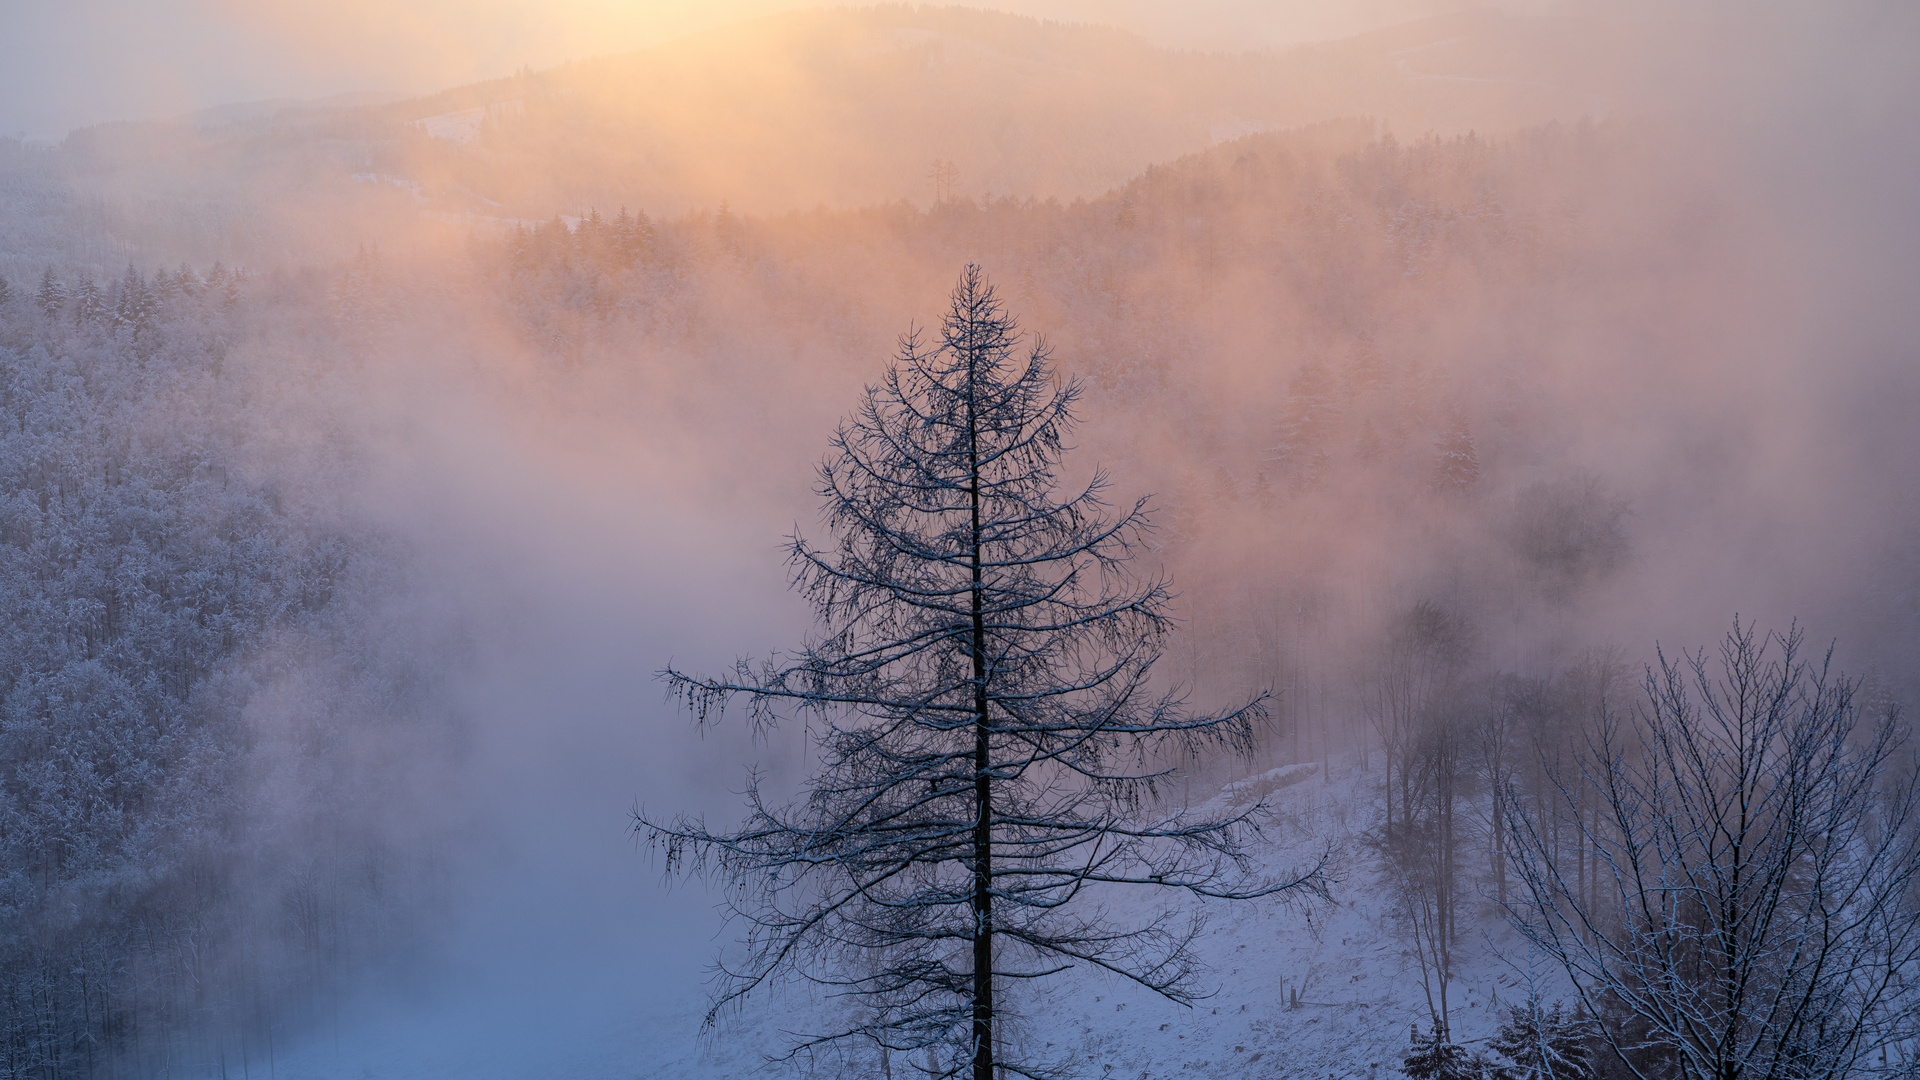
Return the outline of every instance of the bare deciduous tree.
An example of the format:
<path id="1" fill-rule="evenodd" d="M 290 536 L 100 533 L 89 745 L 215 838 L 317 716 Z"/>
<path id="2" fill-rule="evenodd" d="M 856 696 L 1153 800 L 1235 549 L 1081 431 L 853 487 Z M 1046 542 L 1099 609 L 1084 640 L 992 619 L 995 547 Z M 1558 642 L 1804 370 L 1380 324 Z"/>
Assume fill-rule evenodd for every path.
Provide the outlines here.
<path id="1" fill-rule="evenodd" d="M 1357 671 L 1356 687 L 1362 708 L 1379 737 L 1385 757 L 1385 834 L 1390 841 L 1396 834 L 1396 784 L 1401 827 L 1408 823 L 1415 792 L 1411 761 L 1439 705 L 1445 702 L 1463 673 L 1473 646 L 1473 632 L 1464 617 L 1438 604 L 1422 600 L 1395 621 L 1380 646 Z"/>
<path id="2" fill-rule="evenodd" d="M 1563 966 L 1588 1010 L 1603 1018 L 1607 1041 L 1625 1065 L 1644 1080 L 1671 1075 L 1704 1080 L 1860 1076 L 1882 1071 L 1885 1054 L 1916 1035 L 1916 977 L 1920 977 L 1920 827 L 1913 776 L 1898 765 L 1904 735 L 1893 710 L 1863 717 L 1850 681 L 1802 658 L 1800 632 L 1763 636 L 1736 621 L 1713 665 L 1703 651 L 1648 669 L 1643 705 L 1628 717 L 1606 709 L 1578 762 L 1581 782 L 1562 779 L 1556 806 L 1532 810 L 1520 798 L 1505 799 L 1514 846 L 1513 865 L 1527 895 L 1512 907 L 1525 934 Z M 1597 867 L 1583 888 L 1550 853 L 1551 818 L 1558 818 Z M 1597 795 L 1598 812 L 1583 812 L 1583 786 Z"/>
<path id="3" fill-rule="evenodd" d="M 1467 764 L 1469 699 L 1465 674 L 1474 638 L 1465 618 L 1424 600 L 1397 620 L 1360 683 L 1365 704 L 1386 752 L 1386 812 L 1382 830 L 1375 837 L 1399 922 L 1420 969 L 1436 1039 L 1446 1040 L 1449 1027 L 1449 985 L 1456 969 L 1458 856 L 1464 823 L 1459 810 L 1473 775 Z"/>
<path id="4" fill-rule="evenodd" d="M 1443 700 L 1434 700 L 1403 765 L 1403 777 L 1408 778 L 1402 817 L 1393 831 L 1381 834 L 1377 840 L 1399 924 L 1417 960 L 1436 1038 L 1450 1037 L 1450 986 L 1458 967 L 1461 850 L 1472 843 L 1472 816 L 1461 812 L 1472 800 L 1477 771 L 1470 762 L 1471 726 L 1482 692 L 1461 685 Z"/>
<path id="5" fill-rule="evenodd" d="M 797 805 L 772 807 L 751 787 L 749 820 L 736 832 L 712 832 L 699 820 L 640 821 L 672 869 L 716 871 L 747 930 L 743 956 L 724 966 L 715 1011 L 779 977 L 802 977 L 854 1003 L 846 1025 L 804 1037 L 797 1050 L 862 1038 L 937 1076 L 1041 1075 L 1042 1066 L 1002 1051 L 999 986 L 1087 964 L 1181 1002 L 1193 999 L 1196 969 L 1190 945 L 1201 924 L 1166 909 L 1137 926 L 1113 926 L 1097 903 L 1104 890 L 1126 884 L 1239 900 L 1319 887 L 1318 873 L 1255 879 L 1242 846 L 1257 809 L 1210 818 L 1164 807 L 1156 792 L 1170 761 L 1214 749 L 1250 754 L 1261 700 L 1221 715 L 1191 716 L 1177 697 L 1151 689 L 1153 665 L 1171 625 L 1167 584 L 1128 572 L 1148 524 L 1142 503 L 1110 521 L 1102 499 L 1104 476 L 1062 499 L 1056 472 L 1078 387 L 1054 381 L 1043 345 L 1018 356 L 1019 332 L 976 266 L 965 270 L 934 348 L 910 332 L 892 368 L 838 432 L 819 479 L 836 544 L 822 551 L 797 538 L 790 549 L 798 587 L 812 600 L 825 632 L 796 653 L 710 680 L 670 670 L 663 675 L 702 723 L 735 695 L 745 696 L 756 724 L 773 724 L 791 709 L 821 717 L 820 766 Z"/>

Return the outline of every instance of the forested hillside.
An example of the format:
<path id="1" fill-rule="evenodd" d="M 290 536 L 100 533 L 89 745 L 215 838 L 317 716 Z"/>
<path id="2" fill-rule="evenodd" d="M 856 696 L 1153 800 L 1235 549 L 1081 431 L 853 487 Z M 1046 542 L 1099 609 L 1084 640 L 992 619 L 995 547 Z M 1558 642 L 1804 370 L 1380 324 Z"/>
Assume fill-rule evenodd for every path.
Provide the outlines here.
<path id="1" fill-rule="evenodd" d="M 287 318 L 326 321 L 309 296 L 261 296 L 263 284 L 217 266 L 207 273 L 188 268 L 129 269 L 108 283 L 53 274 L 10 288 L 0 308 L 0 505 L 0 606 L 5 610 L 0 723 L 0 1052 L 8 1076 L 160 1075 L 230 1054 L 269 1060 L 274 1035 L 306 1030 L 320 1004 L 373 958 L 410 948 L 393 931 L 441 893 L 428 849 L 396 846 L 397 834 L 351 808 L 376 801 L 398 812 L 434 789 L 439 768 L 385 755 L 445 753 L 444 718 L 434 690 L 444 676 L 414 628 L 394 628 L 411 561 L 404 544 L 355 519 L 341 493 L 360 467 L 353 447 L 307 441 L 305 428 L 324 423 L 328 360 L 307 354 L 298 366 L 275 365 L 258 347 L 262 334 Z"/>
<path id="2" fill-rule="evenodd" d="M 1912 255 L 1881 222 L 1899 155 L 1842 154 L 1839 113 L 1764 134 L 1681 111 L 1635 116 L 1602 60 L 1646 46 L 1645 25 L 1469 13 L 1270 56 L 1176 53 L 1112 31 L 967 10 L 885 7 L 777 17 L 663 48 L 401 100 L 88 129 L 53 147 L 0 141 L 0 1069 L 0 1080 L 127 1076 L 764 1076 L 790 1030 L 878 1030 L 842 1000 L 776 981 L 703 1035 L 683 942 L 729 941 L 711 909 L 736 881 L 661 894 L 628 826 L 685 810 L 709 838 L 738 815 L 742 773 L 773 802 L 800 797 L 824 759 L 809 724 L 759 727 L 662 703 L 656 671 L 737 670 L 808 631 L 779 566 L 792 537 L 831 544 L 818 463 L 886 365 L 939 332 L 958 278 L 1052 367 L 1023 384 L 1036 400 L 1078 379 L 1058 469 L 1067 489 L 1106 476 L 1113 506 L 1146 502 L 1107 574 L 1140 573 L 1163 655 L 1125 668 L 1137 693 L 1245 715 L 1224 753 L 1135 749 L 1135 806 L 1256 826 L 1243 870 L 1324 869 L 1307 896 L 1163 904 L 1092 889 L 1108 912 L 1154 926 L 1214 918 L 1193 951 L 1217 996 L 1178 1011 L 1124 981 L 1077 969 L 1005 989 L 1007 1041 L 1086 1075 L 1540 1077 L 1760 1075 L 1911 1074 L 1920 823 L 1901 708 L 1920 695 L 1914 332 L 1900 305 Z M 940 1073 L 923 1051 L 873 1040 L 802 1063 L 849 1077 Z M 1766 806 L 1731 894 L 1711 855 L 1732 804 Z M 1709 932 L 1734 909 L 1766 913 L 1720 960 Z M 1676 1036 L 1666 1006 L 1717 1020 L 1713 1038 Z M 1712 996 L 1737 965 L 1768 1007 Z M 831 978 L 879 960 L 857 949 L 815 959 Z M 1687 890 L 1638 890 L 1634 873 L 1686 877 Z M 1868 913 L 1823 903 L 1836 887 L 1873 899 Z"/>
<path id="3" fill-rule="evenodd" d="M 1638 124 L 1544 128 L 1497 140 L 1469 137 L 1402 143 L 1351 122 L 1250 138 L 1160 167 L 1094 201 L 953 200 L 923 212 L 900 208 L 748 218 L 718 210 L 658 221 L 619 212 L 519 229 L 475 255 L 522 348 L 565 371 L 616 372 L 691 411 L 759 405 L 761 390 L 714 398 L 694 376 L 774 386 L 788 406 L 759 415 L 800 444 L 830 411 L 833 388 L 851 386 L 964 258 L 979 259 L 1067 369 L 1091 382 L 1089 447 L 1131 489 L 1160 492 L 1166 556 L 1176 568 L 1213 676 L 1265 681 L 1277 658 L 1253 656 L 1258 602 L 1297 613 L 1318 606 L 1357 633 L 1403 599 L 1438 590 L 1480 608 L 1502 664 L 1533 664 L 1621 632 L 1612 599 L 1659 576 L 1644 560 L 1720 486 L 1746 484 L 1740 460 L 1672 474 L 1648 466 L 1697 438 L 1747 440 L 1764 385 L 1729 378 L 1740 363 L 1776 366 L 1746 310 L 1723 303 L 1729 262 L 1752 289 L 1788 288 L 1786 280 L 1738 261 L 1768 226 L 1739 191 L 1681 178 L 1648 188 L 1646 178 L 1680 148 L 1677 134 Z M 799 474 L 753 467 L 758 446 L 717 439 L 688 466 L 791 491 Z M 1867 619 L 1906 619 L 1892 594 Z M 1374 597 L 1332 597 L 1366 579 Z"/>

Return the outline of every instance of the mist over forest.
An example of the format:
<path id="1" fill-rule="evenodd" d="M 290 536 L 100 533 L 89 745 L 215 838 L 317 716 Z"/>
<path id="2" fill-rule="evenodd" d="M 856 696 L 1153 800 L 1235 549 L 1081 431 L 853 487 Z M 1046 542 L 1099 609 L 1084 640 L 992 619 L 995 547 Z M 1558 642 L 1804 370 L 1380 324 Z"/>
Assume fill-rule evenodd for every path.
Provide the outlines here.
<path id="1" fill-rule="evenodd" d="M 1120 29 L 965 8 L 893 6 L 785 12 L 663 44 L 413 97 L 369 94 L 82 127 L 57 143 L 0 139 L 0 1078 L 786 1076 L 1911 1077 L 1920 1063 L 1920 809 L 1907 715 L 1920 693 L 1920 259 L 1912 242 L 1916 20 L 1895 4 L 1775 10 L 1463 9 L 1332 41 L 1238 53 L 1176 49 Z M 962 413 L 968 438 L 1011 440 L 986 468 L 936 439 Z M 1005 596 L 1004 654 L 987 661 L 986 595 Z M 983 554 L 981 508 L 1008 530 L 1001 563 Z"/>

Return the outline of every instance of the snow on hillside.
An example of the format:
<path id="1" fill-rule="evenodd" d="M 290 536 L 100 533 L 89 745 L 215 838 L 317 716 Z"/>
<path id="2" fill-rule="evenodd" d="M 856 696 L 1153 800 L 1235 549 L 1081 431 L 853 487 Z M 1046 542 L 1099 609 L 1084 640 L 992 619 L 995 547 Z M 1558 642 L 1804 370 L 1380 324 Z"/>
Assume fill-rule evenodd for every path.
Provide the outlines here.
<path id="1" fill-rule="evenodd" d="M 1264 851 L 1270 866 L 1298 866 L 1327 851 L 1337 881 L 1331 902 L 1302 906 L 1282 902 L 1216 903 L 1202 952 L 1219 990 L 1211 1000 L 1188 1010 L 1116 982 L 1050 987 L 1034 1001 L 1032 1027 L 1073 1050 L 1086 1075 L 1119 1078 L 1185 1076 L 1232 1078 L 1396 1075 L 1412 1023 L 1429 1021 L 1418 966 L 1402 943 L 1361 834 L 1369 821 L 1378 775 L 1337 759 L 1331 777 L 1319 777 L 1313 764 L 1290 766 L 1226 787 L 1209 809 L 1218 810 L 1264 798 L 1273 811 Z M 1508 937 L 1490 911 L 1483 940 L 1462 943 L 1468 959 L 1451 993 L 1455 1037 L 1465 1042 L 1494 1033 L 1501 1003 L 1523 999 L 1519 975 L 1491 955 L 1487 942 Z"/>
<path id="2" fill-rule="evenodd" d="M 1271 810 L 1260 850 L 1274 868 L 1300 866 L 1327 851 L 1336 880 L 1331 903 L 1208 902 L 1209 929 L 1200 947 L 1214 995 L 1191 1009 L 1114 978 L 1068 973 L 1016 994 L 1014 1033 L 1047 1059 L 1099 1080 L 1181 1077 L 1237 1079 L 1397 1076 L 1412 1025 L 1429 1021 L 1419 967 L 1403 943 L 1362 834 L 1371 820 L 1379 773 L 1336 758 L 1330 777 L 1312 763 L 1281 767 L 1223 787 L 1208 805 L 1216 811 L 1265 799 Z M 348 1019 L 343 1042 L 324 1037 L 276 1067 L 288 1080 L 631 1080 L 656 1077 L 721 1080 L 807 1075 L 807 1066 L 768 1063 L 793 1032 L 827 1020 L 829 1005 L 790 992 L 785 998 L 760 997 L 703 1038 L 700 961 L 684 957 L 658 961 L 613 944 L 576 959 L 569 974 L 478 979 L 436 997 L 429 1013 L 403 1009 Z M 1507 1006 L 1525 1000 L 1524 949 L 1516 949 L 1493 904 L 1485 903 L 1461 945 L 1463 971 L 1450 993 L 1454 1036 L 1467 1044 L 1493 1033 Z M 811 1075 L 883 1077 L 879 1055 L 860 1047 L 843 1058 L 817 1058 Z M 1154 897 L 1134 889 L 1110 903 L 1117 922 L 1156 911 Z M 729 938 L 688 944 L 712 951 Z M 892 1077 L 916 1075 L 895 1059 Z M 1518 964 L 1495 956 L 1496 945 Z"/>
<path id="3" fill-rule="evenodd" d="M 429 137 L 455 143 L 466 143 L 477 139 L 488 112 L 488 107 L 480 106 L 426 117 L 416 123 Z"/>

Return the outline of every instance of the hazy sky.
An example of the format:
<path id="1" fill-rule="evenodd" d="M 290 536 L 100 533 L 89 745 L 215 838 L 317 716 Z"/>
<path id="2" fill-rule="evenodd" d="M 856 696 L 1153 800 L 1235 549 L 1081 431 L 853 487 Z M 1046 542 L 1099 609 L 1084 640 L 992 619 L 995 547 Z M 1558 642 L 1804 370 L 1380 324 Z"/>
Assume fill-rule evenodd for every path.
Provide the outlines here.
<path id="1" fill-rule="evenodd" d="M 740 19 L 793 8 L 833 6 L 808 0 L 299 0 L 75 0 L 52 4 L 5 0 L 0 21 L 0 135 L 56 140 L 76 126 L 184 112 L 212 104 L 372 90 L 422 92 L 584 57 L 627 51 Z M 1169 44 L 1208 48 L 1253 48 L 1330 38 L 1472 4 L 1471 0 L 990 0 L 973 4 L 1058 19 L 1117 24 Z"/>

